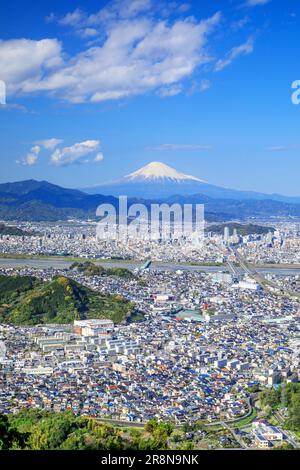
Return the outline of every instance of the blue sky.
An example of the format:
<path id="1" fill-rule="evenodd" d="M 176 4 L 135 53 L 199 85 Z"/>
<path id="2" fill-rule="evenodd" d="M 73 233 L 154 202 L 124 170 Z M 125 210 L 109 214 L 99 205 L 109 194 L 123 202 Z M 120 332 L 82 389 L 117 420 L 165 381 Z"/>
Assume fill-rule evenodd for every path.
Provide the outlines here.
<path id="1" fill-rule="evenodd" d="M 183 172 L 196 175 L 212 183 L 228 187 L 300 196 L 298 179 L 300 171 L 300 106 L 291 104 L 292 82 L 300 78 L 300 51 L 299 42 L 300 8 L 298 0 L 165 1 L 159 2 L 149 0 L 83 1 L 46 0 L 42 2 L 12 0 L 1 6 L 0 31 L 0 80 L 5 81 L 7 89 L 6 105 L 0 106 L 0 128 L 1 182 L 33 178 L 44 179 L 68 187 L 83 187 L 118 178 L 152 161 L 161 161 Z"/>

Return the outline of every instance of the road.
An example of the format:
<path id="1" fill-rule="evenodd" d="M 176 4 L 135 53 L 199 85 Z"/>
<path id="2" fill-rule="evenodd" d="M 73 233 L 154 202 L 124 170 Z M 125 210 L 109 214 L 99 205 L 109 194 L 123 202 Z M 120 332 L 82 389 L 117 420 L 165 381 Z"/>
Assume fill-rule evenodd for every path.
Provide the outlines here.
<path id="1" fill-rule="evenodd" d="M 300 446 L 298 442 L 296 442 L 291 432 L 286 430 L 283 430 L 281 429 L 285 436 L 286 436 L 286 440 L 291 444 L 297 449 L 300 449 Z"/>
<path id="2" fill-rule="evenodd" d="M 266 289 L 277 295 L 288 297 L 295 299 L 295 298 L 300 299 L 300 293 L 295 291 L 280 288 L 275 282 L 266 279 L 261 271 L 259 273 L 256 268 L 252 266 L 235 250 L 231 247 L 229 247 L 230 252 L 234 255 L 242 270 L 247 274 L 259 284 L 260 284 L 263 289 Z M 276 271 L 273 272 L 276 274 Z M 272 292 L 271 290 L 272 287 Z"/>
<path id="3" fill-rule="evenodd" d="M 234 429 L 229 426 L 226 422 L 221 422 L 221 423 L 225 429 L 227 429 L 231 433 L 234 438 L 240 445 L 243 449 L 248 449 L 248 447 L 240 436 L 236 433 Z"/>
<path id="4" fill-rule="evenodd" d="M 205 426 L 211 427 L 220 425 L 224 426 L 224 423 L 229 426 L 239 422 L 240 421 L 250 416 L 253 410 L 252 402 L 252 398 L 247 398 L 247 402 L 249 409 L 247 413 L 243 416 L 235 419 L 234 420 L 220 421 L 205 424 Z M 96 418 L 94 419 L 98 421 L 121 426 L 132 427 L 138 427 L 142 428 L 147 424 L 144 422 L 134 422 L 118 420 L 112 420 L 108 418 Z M 175 427 L 176 429 L 180 429 L 183 425 L 176 425 Z"/>
<path id="5" fill-rule="evenodd" d="M 280 427 L 279 428 L 285 436 L 287 441 L 291 444 L 292 444 L 294 448 L 299 449 L 300 449 L 300 445 L 297 441 L 296 443 L 293 433 L 291 431 L 285 430 Z M 275 416 L 280 424 L 283 425 L 285 420 L 281 413 L 279 411 L 275 411 Z"/>

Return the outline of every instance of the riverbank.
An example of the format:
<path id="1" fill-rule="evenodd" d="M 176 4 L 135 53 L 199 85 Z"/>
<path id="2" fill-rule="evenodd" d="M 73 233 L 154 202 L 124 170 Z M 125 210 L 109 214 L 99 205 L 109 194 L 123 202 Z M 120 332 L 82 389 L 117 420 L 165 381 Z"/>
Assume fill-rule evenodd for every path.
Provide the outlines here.
<path id="1" fill-rule="evenodd" d="M 8 253 L 0 253 L 0 260 L 10 260 L 14 261 L 17 260 L 24 261 L 28 260 L 47 261 L 63 261 L 71 263 L 76 262 L 90 261 L 96 264 L 110 263 L 119 264 L 127 264 L 138 265 L 144 261 L 130 258 L 126 259 L 100 258 L 86 258 L 62 255 L 32 255 Z M 185 267 L 205 268 L 209 267 L 216 268 L 224 268 L 228 269 L 227 263 L 213 262 L 203 262 L 199 265 L 196 261 L 190 262 L 167 262 L 152 260 L 152 263 L 157 264 L 161 266 L 166 265 L 173 265 Z M 249 263 L 249 266 L 255 269 L 269 269 L 267 270 L 286 269 L 300 269 L 300 264 L 282 263 L 275 264 L 273 263 L 253 264 Z"/>
<path id="2" fill-rule="evenodd" d="M 81 262 L 89 260 L 86 258 L 60 256 L 29 256 L 19 255 L 13 258 L 12 255 L 0 256 L 0 267 L 15 269 L 13 268 L 27 267 L 33 269 L 69 269 L 74 262 Z M 151 269 L 162 271 L 185 271 L 209 273 L 212 274 L 220 271 L 229 272 L 229 267 L 225 264 L 195 264 L 185 263 L 152 261 Z M 289 275 L 300 275 L 300 265 L 293 265 L 287 264 L 275 265 L 256 265 L 252 266 L 256 272 L 262 275 L 268 274 L 284 276 Z M 132 271 L 140 267 L 144 264 L 144 260 L 139 261 L 135 260 L 88 259 L 98 265 L 103 265 L 107 268 L 116 268 L 120 267 L 128 269 Z M 241 268 L 236 268 L 237 272 L 243 272 Z"/>

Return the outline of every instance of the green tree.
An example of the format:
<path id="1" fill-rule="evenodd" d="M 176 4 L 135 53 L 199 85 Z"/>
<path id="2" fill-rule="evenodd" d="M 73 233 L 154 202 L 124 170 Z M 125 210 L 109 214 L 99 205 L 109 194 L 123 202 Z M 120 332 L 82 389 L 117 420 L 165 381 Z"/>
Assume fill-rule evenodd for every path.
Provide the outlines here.
<path id="1" fill-rule="evenodd" d="M 0 414 L 0 450 L 5 450 L 9 449 L 13 447 L 18 447 L 22 446 L 23 442 L 21 434 L 14 428 L 11 427 L 8 419 L 6 415 Z"/>

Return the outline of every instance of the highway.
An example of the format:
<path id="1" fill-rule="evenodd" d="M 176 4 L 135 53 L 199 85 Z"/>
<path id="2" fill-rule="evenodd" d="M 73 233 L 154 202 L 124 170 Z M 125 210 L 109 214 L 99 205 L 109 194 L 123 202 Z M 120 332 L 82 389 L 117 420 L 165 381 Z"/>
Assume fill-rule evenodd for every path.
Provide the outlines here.
<path id="1" fill-rule="evenodd" d="M 231 247 L 229 247 L 230 252 L 234 255 L 242 270 L 250 277 L 255 280 L 259 284 L 260 284 L 262 288 L 268 290 L 277 295 L 281 295 L 287 297 L 300 299 L 300 292 L 293 291 L 286 289 L 284 290 L 281 288 L 274 282 L 266 279 L 261 271 L 260 272 L 252 266 L 250 266 L 246 260 L 235 250 Z M 273 273 L 276 274 L 276 271 Z"/>

